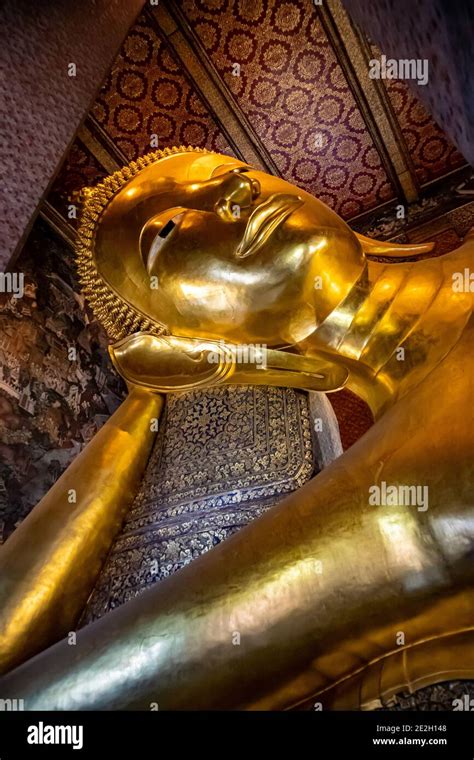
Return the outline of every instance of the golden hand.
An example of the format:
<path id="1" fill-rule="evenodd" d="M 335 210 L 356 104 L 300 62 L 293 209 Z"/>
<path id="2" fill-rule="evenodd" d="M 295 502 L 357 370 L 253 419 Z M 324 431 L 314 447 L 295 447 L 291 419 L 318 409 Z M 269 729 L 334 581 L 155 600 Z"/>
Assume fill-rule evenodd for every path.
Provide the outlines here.
<path id="1" fill-rule="evenodd" d="M 127 383 L 165 393 L 224 384 L 235 384 L 270 385 L 303 388 L 318 391 L 335 391 L 344 386 L 349 372 L 344 366 L 331 358 L 322 356 L 306 357 L 284 351 L 270 349 L 262 345 L 232 344 L 223 341 L 190 339 L 174 336 L 158 336 L 142 333 L 137 333 L 111 346 L 109 352 L 115 367 Z"/>

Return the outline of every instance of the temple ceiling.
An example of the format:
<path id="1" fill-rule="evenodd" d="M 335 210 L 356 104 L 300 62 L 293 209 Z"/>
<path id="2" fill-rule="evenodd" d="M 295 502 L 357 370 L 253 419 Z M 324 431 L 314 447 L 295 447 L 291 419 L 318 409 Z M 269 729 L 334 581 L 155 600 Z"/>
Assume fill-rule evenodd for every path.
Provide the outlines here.
<path id="1" fill-rule="evenodd" d="M 379 53 L 351 23 L 338 0 L 330 0 L 320 7 L 307 0 L 186 0 L 179 4 L 170 1 L 146 6 L 128 34 L 43 206 L 43 214 L 65 234 L 73 235 L 74 220 L 67 211 L 81 187 L 94 184 L 109 173 L 150 150 L 181 144 L 189 144 L 234 155 L 293 182 L 321 198 L 352 224 L 362 222 L 370 212 L 389 210 L 394 204 L 420 201 L 431 188 L 466 163 L 405 83 L 397 80 L 371 80 L 368 76 L 368 59 Z"/>

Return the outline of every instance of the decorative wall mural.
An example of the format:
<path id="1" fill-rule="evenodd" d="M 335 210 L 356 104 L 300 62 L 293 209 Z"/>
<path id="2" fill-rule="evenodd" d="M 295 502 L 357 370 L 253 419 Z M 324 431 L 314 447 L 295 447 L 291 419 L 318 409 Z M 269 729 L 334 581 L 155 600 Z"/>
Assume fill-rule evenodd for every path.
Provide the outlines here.
<path id="1" fill-rule="evenodd" d="M 120 403 L 124 396 L 124 384 L 112 368 L 107 354 L 105 337 L 97 322 L 91 322 L 73 272 L 71 250 L 42 222 L 37 222 L 20 259 L 21 270 L 25 275 L 25 295 L 18 299 L 7 294 L 0 294 L 0 539 L 4 540 L 42 497 Z"/>

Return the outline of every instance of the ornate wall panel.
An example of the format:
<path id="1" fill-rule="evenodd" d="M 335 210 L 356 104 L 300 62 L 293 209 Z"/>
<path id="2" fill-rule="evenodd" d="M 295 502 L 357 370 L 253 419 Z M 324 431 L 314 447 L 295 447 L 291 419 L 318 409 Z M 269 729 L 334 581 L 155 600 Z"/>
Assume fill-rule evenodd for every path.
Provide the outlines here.
<path id="1" fill-rule="evenodd" d="M 410 242 L 421 242 L 428 239 L 445 227 L 447 218 L 450 226 L 454 223 L 459 239 L 463 238 L 474 223 L 473 211 L 474 203 L 474 170 L 469 167 L 465 167 L 432 186 L 417 201 L 407 205 L 405 218 L 398 218 L 391 207 L 377 212 L 370 213 L 357 223 L 352 225 L 354 230 L 370 237 L 403 243 Z M 436 247 L 434 255 L 439 253 Z"/>
<path id="2" fill-rule="evenodd" d="M 144 479 L 121 534 L 114 546 L 91 597 L 82 622 L 89 622 L 140 593 L 149 585 L 171 574 L 239 529 L 310 478 L 315 470 L 315 458 L 307 394 L 293 389 L 237 386 L 168 396 L 164 423 L 150 459 Z"/>
<path id="3" fill-rule="evenodd" d="M 0 293 L 0 543 L 6 538 L 49 489 L 81 449 L 116 408 L 124 396 L 123 382 L 112 369 L 107 353 L 105 337 L 96 322 L 91 324 L 72 270 L 72 251 L 51 232 L 44 222 L 37 221 L 19 261 L 25 280 L 25 295 L 20 299 Z M 67 353 L 72 346 L 76 352 L 76 359 Z"/>
<path id="4" fill-rule="evenodd" d="M 344 389 L 336 393 L 328 394 L 328 398 L 330 401 L 337 417 L 340 431 L 342 446 L 344 451 L 352 445 L 370 428 L 374 421 L 373 416 L 368 406 L 363 400 L 347 389 Z"/>

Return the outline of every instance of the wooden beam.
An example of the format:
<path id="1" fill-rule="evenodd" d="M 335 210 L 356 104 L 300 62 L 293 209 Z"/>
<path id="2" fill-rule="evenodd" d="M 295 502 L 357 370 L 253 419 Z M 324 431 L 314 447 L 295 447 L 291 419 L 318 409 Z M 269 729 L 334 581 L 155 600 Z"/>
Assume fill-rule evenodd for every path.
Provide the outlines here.
<path id="1" fill-rule="evenodd" d="M 128 163 L 128 159 L 121 152 L 112 139 L 101 127 L 92 116 L 88 116 L 85 123 L 78 132 L 77 136 L 106 171 L 111 174 L 121 168 Z"/>
<path id="2" fill-rule="evenodd" d="M 55 233 L 61 237 L 71 248 L 75 248 L 77 241 L 77 235 L 76 231 L 65 219 L 60 212 L 55 209 L 46 199 L 41 204 L 39 210 L 39 216 L 52 228 Z"/>

